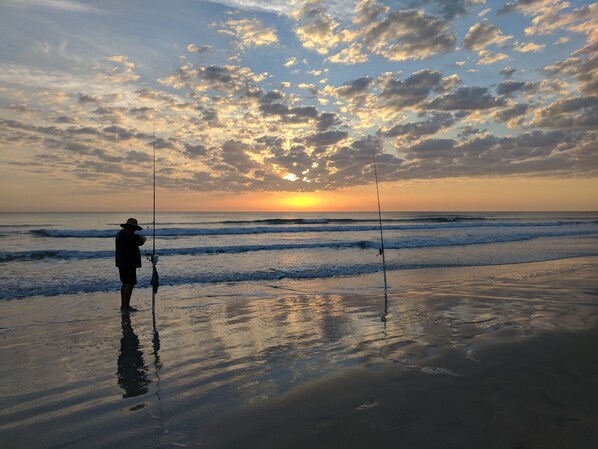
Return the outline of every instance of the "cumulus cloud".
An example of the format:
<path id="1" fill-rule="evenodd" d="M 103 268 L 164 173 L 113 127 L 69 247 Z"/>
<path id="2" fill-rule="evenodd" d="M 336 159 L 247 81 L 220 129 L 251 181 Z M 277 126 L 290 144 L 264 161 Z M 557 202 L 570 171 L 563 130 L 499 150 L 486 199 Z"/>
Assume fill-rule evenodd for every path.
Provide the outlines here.
<path id="1" fill-rule="evenodd" d="M 503 35 L 499 27 L 490 23 L 486 20 L 483 20 L 470 27 L 464 39 L 463 44 L 466 49 L 473 51 L 478 51 L 483 50 L 488 46 L 494 44 L 502 44 L 513 37 Z"/>
<path id="2" fill-rule="evenodd" d="M 537 84 L 533 82 L 524 82 L 520 81 L 506 80 L 499 84 L 496 90 L 499 95 L 505 95 L 509 96 L 517 92 L 525 92 L 529 93 L 537 91 Z"/>
<path id="3" fill-rule="evenodd" d="M 189 53 L 203 54 L 208 52 L 212 50 L 212 47 L 208 45 L 200 45 L 200 46 L 193 44 L 189 44 L 186 48 Z"/>
<path id="4" fill-rule="evenodd" d="M 526 35 L 534 35 L 549 34 L 561 30 L 570 30 L 590 34 L 596 29 L 598 14 L 598 4 L 594 3 L 586 5 L 576 9 L 572 9 L 572 4 L 564 0 L 517 0 L 517 1 L 506 4 L 497 11 L 497 15 L 506 14 L 515 11 L 519 11 L 526 15 L 534 16 L 531 25 L 524 30 Z"/>
<path id="5" fill-rule="evenodd" d="M 419 8 L 430 5 L 432 12 L 440 15 L 450 20 L 451 19 L 468 14 L 471 10 L 471 9 L 477 5 L 483 5 L 487 0 L 411 0 L 406 4 L 410 7 L 415 8 Z"/>
<path id="6" fill-rule="evenodd" d="M 548 2 L 545 0 L 516 0 L 515 2 L 511 2 L 507 3 L 497 10 L 497 15 L 501 15 L 516 11 L 521 11 L 525 12 L 531 7 L 538 5 L 543 5 Z"/>
<path id="7" fill-rule="evenodd" d="M 265 46 L 274 44 L 278 42 L 278 38 L 275 28 L 264 26 L 262 22 L 258 19 L 233 19 L 218 25 L 220 27 L 219 32 L 233 37 L 236 47 L 241 50 L 251 47 Z"/>
<path id="8" fill-rule="evenodd" d="M 295 57 L 290 57 L 292 58 L 288 58 L 287 61 L 282 65 L 285 67 L 290 67 L 296 64 L 297 61 Z"/>
<path id="9" fill-rule="evenodd" d="M 427 15 L 420 11 L 412 10 L 406 11 L 401 10 L 391 12 L 380 21 L 366 31 L 363 39 L 363 43 L 367 50 L 391 61 L 415 60 L 428 58 L 435 55 L 446 53 L 453 50 L 456 42 L 456 35 L 448 21 L 434 16 Z"/>
<path id="10" fill-rule="evenodd" d="M 208 149 L 205 145 L 201 144 L 197 144 L 193 145 L 188 143 L 184 143 L 185 152 L 184 152 L 187 157 L 194 159 L 200 157 L 204 157 L 208 155 Z"/>
<path id="11" fill-rule="evenodd" d="M 517 43 L 513 46 L 513 50 L 514 50 L 521 53 L 528 53 L 533 52 L 533 53 L 542 51 L 545 47 L 545 45 L 543 44 L 538 44 L 530 42 L 525 44 L 521 43 Z"/>
<path id="12" fill-rule="evenodd" d="M 376 0 L 362 0 L 355 6 L 356 16 L 354 22 L 360 25 L 368 25 L 372 23 L 377 20 L 379 16 L 384 15 L 389 9 L 387 6 L 379 5 Z"/>
<path id="13" fill-rule="evenodd" d="M 499 73 L 506 78 L 511 78 L 513 74 L 517 71 L 517 69 L 510 67 L 504 67 Z"/>
<path id="14" fill-rule="evenodd" d="M 256 84 L 264 79 L 263 75 L 255 74 L 251 69 L 242 66 L 228 65 L 222 66 L 214 65 L 195 67 L 186 65 L 179 68 L 176 73 L 163 79 L 159 80 L 162 84 L 179 89 L 184 88 L 188 88 L 200 92 L 212 89 L 230 94 L 239 93 L 250 95 L 257 89 Z"/>
<path id="15" fill-rule="evenodd" d="M 587 95 L 598 95 L 598 58 L 597 53 L 593 52 L 586 56 L 582 51 L 576 55 L 556 63 L 545 68 L 546 73 L 562 76 L 567 76 L 571 77 L 579 83 L 579 88 L 581 92 Z"/>
<path id="16" fill-rule="evenodd" d="M 441 87 L 443 80 L 441 72 L 426 69 L 414 73 L 403 81 L 390 77 L 384 81 L 380 95 L 380 98 L 384 100 L 387 105 L 399 109 L 410 106 L 416 105 L 424 101 L 433 91 L 437 90 Z"/>
<path id="17" fill-rule="evenodd" d="M 486 50 L 479 50 L 479 59 L 478 63 L 483 65 L 492 64 L 502 60 L 509 59 L 508 55 L 501 53 L 492 53 Z"/>
<path id="18" fill-rule="evenodd" d="M 537 112 L 533 124 L 534 126 L 552 128 L 577 129 L 585 129 L 594 130 L 598 129 L 598 96 L 585 97 L 562 98 L 555 101 L 545 108 Z"/>
<path id="19" fill-rule="evenodd" d="M 510 127 L 521 124 L 524 116 L 530 109 L 530 105 L 523 103 L 515 104 L 509 107 L 502 109 L 496 111 L 492 116 L 499 122 L 506 122 Z"/>
<path id="20" fill-rule="evenodd" d="M 310 135 L 303 139 L 306 144 L 313 146 L 327 146 L 336 144 L 344 140 L 348 137 L 348 133 L 344 131 L 336 131 L 330 130 L 328 131 L 321 132 Z"/>
<path id="21" fill-rule="evenodd" d="M 367 54 L 363 53 L 361 44 L 357 43 L 352 43 L 350 46 L 342 50 L 338 53 L 327 58 L 327 60 L 336 63 L 340 63 L 344 64 L 351 65 L 368 62 L 369 58 Z"/>
<path id="22" fill-rule="evenodd" d="M 428 109 L 434 109 L 447 111 L 458 110 L 464 111 L 483 110 L 492 108 L 503 105 L 505 102 L 490 95 L 488 88 L 482 87 L 463 87 L 458 89 L 453 93 L 449 93 L 441 95 L 426 103 L 425 106 Z"/>
<path id="23" fill-rule="evenodd" d="M 314 50 L 323 55 L 328 54 L 330 49 L 343 42 L 351 42 L 354 38 L 355 34 L 348 30 L 339 29 L 340 24 L 328 13 L 318 0 L 312 0 L 307 2 L 294 14 L 299 23 L 294 30 L 298 38 L 306 48 Z"/>
<path id="24" fill-rule="evenodd" d="M 430 113 L 423 113 L 419 115 L 426 120 L 415 122 L 411 122 L 403 124 L 398 124 L 388 129 L 382 128 L 378 130 L 378 135 L 391 138 L 396 137 L 403 137 L 411 139 L 417 139 L 425 136 L 432 135 L 445 128 L 452 126 L 457 121 L 451 113 L 441 112 L 432 112 Z"/>

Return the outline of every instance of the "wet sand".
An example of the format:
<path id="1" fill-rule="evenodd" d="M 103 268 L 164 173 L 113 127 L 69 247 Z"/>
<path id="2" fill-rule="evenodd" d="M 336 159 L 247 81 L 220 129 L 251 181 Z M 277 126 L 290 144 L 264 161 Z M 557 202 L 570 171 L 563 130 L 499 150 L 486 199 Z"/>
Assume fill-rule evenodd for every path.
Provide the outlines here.
<path id="1" fill-rule="evenodd" d="M 598 327 L 586 332 L 562 333 L 547 332 L 515 343 L 503 343 L 472 353 L 475 360 L 466 357 L 464 351 L 452 350 L 427 360 L 425 367 L 409 368 L 386 366 L 374 371 L 363 368 L 348 368 L 338 373 L 296 388 L 279 397 L 240 409 L 212 421 L 200 439 L 206 447 L 229 448 L 574 448 L 594 448 L 598 439 L 598 358 L 596 354 Z"/>
<path id="2" fill-rule="evenodd" d="M 118 314 L 118 293 L 34 298 L 0 303 L 0 448 L 106 447 L 323 448 L 594 448 L 598 437 L 598 289 L 596 257 L 551 262 L 491 267 L 420 270 L 392 273 L 387 301 L 379 287 L 380 275 L 325 282 L 278 281 L 270 284 L 170 287 L 159 289 L 156 335 L 153 331 L 148 289 L 135 291 L 133 302 L 143 309 L 127 318 Z"/>

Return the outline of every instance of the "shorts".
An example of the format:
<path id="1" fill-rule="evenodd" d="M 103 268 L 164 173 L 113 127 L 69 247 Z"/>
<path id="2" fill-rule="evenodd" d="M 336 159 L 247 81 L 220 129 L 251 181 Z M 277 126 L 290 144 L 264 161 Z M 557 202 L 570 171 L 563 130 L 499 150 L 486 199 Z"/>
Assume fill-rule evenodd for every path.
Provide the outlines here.
<path id="1" fill-rule="evenodd" d="M 138 284 L 137 283 L 136 269 L 135 267 L 125 268 L 120 268 L 119 266 L 119 271 L 120 279 L 123 284 L 134 285 Z"/>

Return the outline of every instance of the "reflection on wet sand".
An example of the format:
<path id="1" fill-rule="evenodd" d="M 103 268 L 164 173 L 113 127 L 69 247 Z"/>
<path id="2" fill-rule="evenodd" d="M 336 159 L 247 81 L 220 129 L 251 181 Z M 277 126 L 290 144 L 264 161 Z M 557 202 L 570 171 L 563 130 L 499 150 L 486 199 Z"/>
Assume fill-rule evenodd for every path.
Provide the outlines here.
<path id="1" fill-rule="evenodd" d="M 122 333 L 120 351 L 117 362 L 118 368 L 117 374 L 118 384 L 124 391 L 123 398 L 136 397 L 144 394 L 148 392 L 148 385 L 152 382 L 148 377 L 148 372 L 143 357 L 143 353 L 140 348 L 140 342 L 132 327 L 129 314 L 123 313 L 121 321 L 122 327 Z"/>

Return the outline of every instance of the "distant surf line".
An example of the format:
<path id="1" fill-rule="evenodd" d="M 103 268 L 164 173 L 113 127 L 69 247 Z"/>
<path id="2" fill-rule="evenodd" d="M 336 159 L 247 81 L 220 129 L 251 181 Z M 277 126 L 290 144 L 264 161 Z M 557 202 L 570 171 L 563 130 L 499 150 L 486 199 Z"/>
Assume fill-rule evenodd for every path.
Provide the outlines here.
<path id="1" fill-rule="evenodd" d="M 162 228 L 156 229 L 156 236 L 161 237 L 233 235 L 270 234 L 290 233 L 294 234 L 303 233 L 367 232 L 379 230 L 378 226 L 373 225 L 337 226 L 276 226 L 193 228 Z M 563 221 L 541 222 L 466 222 L 430 223 L 399 225 L 386 225 L 383 230 L 395 231 L 428 230 L 470 228 L 517 228 L 577 226 L 592 226 L 598 223 L 598 221 Z M 112 229 L 96 230 L 87 230 L 65 229 L 61 230 L 51 229 L 36 229 L 28 231 L 35 236 L 50 238 L 113 238 L 116 232 Z"/>

